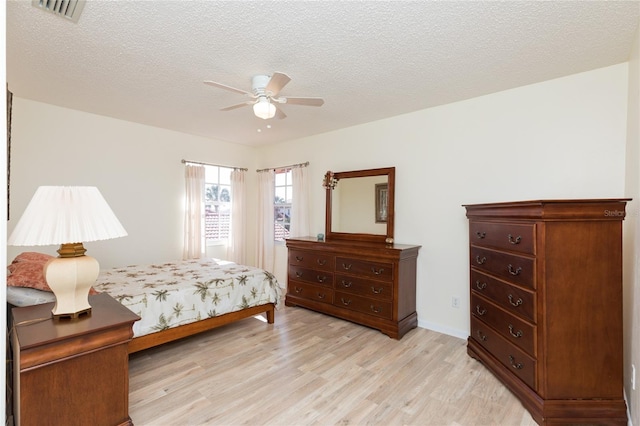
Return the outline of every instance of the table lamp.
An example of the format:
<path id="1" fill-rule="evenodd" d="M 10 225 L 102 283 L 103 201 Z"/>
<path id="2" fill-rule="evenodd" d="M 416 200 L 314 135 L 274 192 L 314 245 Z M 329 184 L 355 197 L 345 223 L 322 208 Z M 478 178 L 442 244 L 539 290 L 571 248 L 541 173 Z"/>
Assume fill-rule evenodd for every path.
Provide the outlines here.
<path id="1" fill-rule="evenodd" d="M 99 263 L 95 258 L 85 255 L 84 242 L 103 240 L 126 236 L 126 232 L 97 188 L 85 186 L 41 186 L 36 191 L 33 197 L 9 238 L 8 245 L 19 246 L 61 245 L 58 251 L 59 257 L 49 260 L 44 267 L 44 278 L 57 299 L 52 312 L 54 318 L 66 317 L 75 318 L 91 312 L 91 307 L 88 301 L 88 294 L 99 273 Z"/>

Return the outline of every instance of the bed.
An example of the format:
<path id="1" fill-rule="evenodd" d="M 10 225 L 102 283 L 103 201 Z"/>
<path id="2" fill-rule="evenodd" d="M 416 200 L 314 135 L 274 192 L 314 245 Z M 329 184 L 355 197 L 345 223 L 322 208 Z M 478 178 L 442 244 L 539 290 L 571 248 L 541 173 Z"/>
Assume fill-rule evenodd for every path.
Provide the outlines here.
<path id="1" fill-rule="evenodd" d="M 147 265 L 138 265 L 102 270 L 93 288 L 98 292 L 106 292 L 139 316 L 141 320 L 134 323 L 132 340 L 129 344 L 129 354 L 215 328 L 225 324 L 264 313 L 269 324 L 274 323 L 275 309 L 280 306 L 283 292 L 274 275 L 264 270 L 217 259 L 209 258 Z M 27 254 L 22 253 L 8 267 L 7 301 L 14 306 L 23 306 L 54 301 L 54 296 L 38 283 L 34 284 L 39 278 L 37 273 L 42 271 L 41 266 L 47 255 Z M 30 274 L 23 273 L 27 269 L 31 269 Z"/>

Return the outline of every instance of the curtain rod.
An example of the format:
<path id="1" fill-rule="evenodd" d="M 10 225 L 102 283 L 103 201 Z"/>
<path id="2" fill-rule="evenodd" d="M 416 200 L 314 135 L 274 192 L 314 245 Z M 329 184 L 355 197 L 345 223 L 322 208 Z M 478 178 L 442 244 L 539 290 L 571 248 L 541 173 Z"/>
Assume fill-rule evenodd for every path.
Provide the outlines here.
<path id="1" fill-rule="evenodd" d="M 308 160 L 307 162 L 284 166 L 272 168 L 258 169 L 255 171 L 259 173 L 271 170 L 277 171 L 276 170 L 288 169 L 293 168 L 303 167 L 307 167 L 309 164 Z"/>
<path id="2" fill-rule="evenodd" d="M 223 165 L 214 164 L 210 163 L 199 162 L 182 159 L 181 162 L 186 164 L 187 163 L 201 165 L 213 166 L 218 167 L 233 168 L 231 169 L 237 170 L 248 171 L 248 168 L 235 167 Z"/>

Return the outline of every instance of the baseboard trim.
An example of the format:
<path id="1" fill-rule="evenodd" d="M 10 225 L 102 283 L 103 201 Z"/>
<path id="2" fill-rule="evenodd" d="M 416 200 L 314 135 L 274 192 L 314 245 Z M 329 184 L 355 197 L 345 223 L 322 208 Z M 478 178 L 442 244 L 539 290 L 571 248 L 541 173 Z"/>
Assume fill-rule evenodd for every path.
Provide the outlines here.
<path id="1" fill-rule="evenodd" d="M 469 330 L 462 330 L 454 328 L 443 326 L 440 324 L 434 323 L 427 321 L 422 321 L 418 318 L 418 327 L 428 329 L 434 331 L 454 337 L 466 340 L 469 335 Z"/>

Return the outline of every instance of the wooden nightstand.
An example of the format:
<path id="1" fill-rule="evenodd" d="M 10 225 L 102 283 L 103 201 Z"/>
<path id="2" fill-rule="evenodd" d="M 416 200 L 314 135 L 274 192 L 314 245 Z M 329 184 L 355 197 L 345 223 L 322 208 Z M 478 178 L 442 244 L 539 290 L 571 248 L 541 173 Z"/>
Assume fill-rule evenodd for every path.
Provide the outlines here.
<path id="1" fill-rule="evenodd" d="M 17 426 L 53 424 L 78 425 L 132 425 L 128 412 L 128 343 L 133 337 L 132 325 L 140 318 L 106 293 L 88 297 L 93 310 L 90 315 L 73 320 L 69 319 L 54 320 L 51 316 L 52 303 L 12 309 L 12 320 L 15 325 L 12 333 L 14 388 L 14 413 Z"/>

